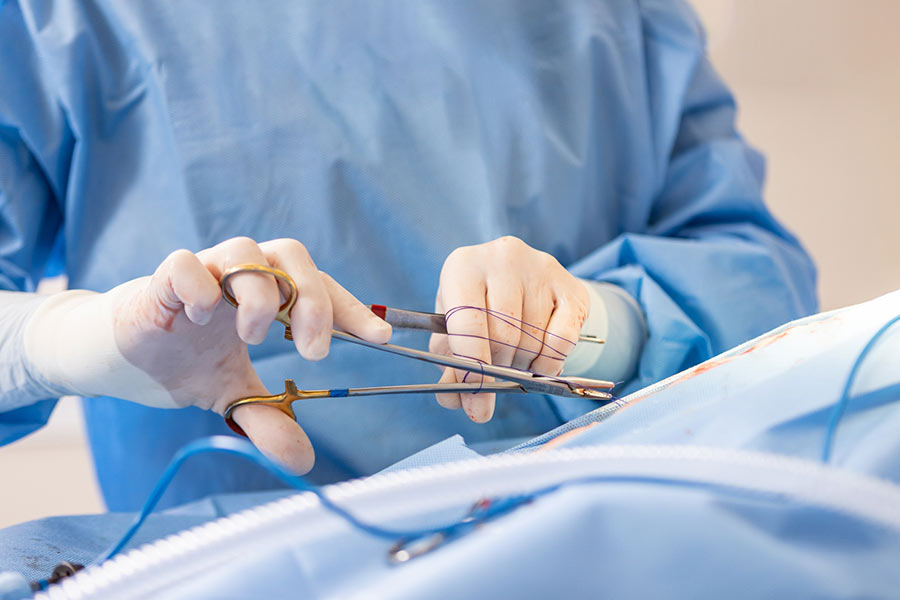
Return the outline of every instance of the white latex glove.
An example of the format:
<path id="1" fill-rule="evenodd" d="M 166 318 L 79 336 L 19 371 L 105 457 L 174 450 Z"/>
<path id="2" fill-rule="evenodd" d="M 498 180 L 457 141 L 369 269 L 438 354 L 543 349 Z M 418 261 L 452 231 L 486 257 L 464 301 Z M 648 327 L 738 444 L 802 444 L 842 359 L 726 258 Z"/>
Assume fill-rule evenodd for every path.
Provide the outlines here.
<path id="1" fill-rule="evenodd" d="M 513 321 L 513 325 L 479 310 L 458 310 L 447 319 L 448 335 L 433 334 L 430 341 L 431 352 L 475 358 L 489 364 L 512 367 L 546 375 L 557 375 L 562 371 L 566 355 L 575 347 L 562 339 L 577 341 L 580 330 L 590 311 L 590 300 L 585 284 L 572 275 L 551 255 L 530 247 L 518 238 L 507 236 L 487 243 L 459 248 L 450 254 L 443 265 L 436 301 L 436 312 L 444 313 L 458 306 L 482 307 L 505 314 L 535 326 L 531 327 Z M 437 400 L 442 406 L 452 409 L 463 407 L 472 421 L 485 422 L 491 419 L 494 410 L 495 394 L 482 392 L 475 394 L 437 394 Z M 462 382 L 467 372 L 446 368 L 440 381 L 444 383 Z M 482 376 L 471 372 L 465 381 L 478 382 Z"/>
<path id="2" fill-rule="evenodd" d="M 240 397 L 269 394 L 251 365 L 247 345 L 262 343 L 282 301 L 274 277 L 255 273 L 236 274 L 228 283 L 240 306 L 236 309 L 222 300 L 219 278 L 230 267 L 241 264 L 271 265 L 288 273 L 297 285 L 299 296 L 290 314 L 294 341 L 298 352 L 307 360 L 321 360 L 329 352 L 332 325 L 370 341 L 382 344 L 390 339 L 392 329 L 331 278 L 317 269 L 302 243 L 284 238 L 259 244 L 248 238 L 235 238 L 196 254 L 180 249 L 166 258 L 151 277 L 135 279 L 102 294 L 88 291 L 63 292 L 48 299 L 36 311 L 25 329 L 25 349 L 30 368 L 61 394 L 116 397 L 151 406 L 169 408 L 196 406 L 222 414 L 229 404 Z M 254 405 L 236 408 L 233 417 L 259 449 L 298 473 L 308 472 L 314 464 L 314 451 L 303 429 L 285 414 L 270 406 Z"/>

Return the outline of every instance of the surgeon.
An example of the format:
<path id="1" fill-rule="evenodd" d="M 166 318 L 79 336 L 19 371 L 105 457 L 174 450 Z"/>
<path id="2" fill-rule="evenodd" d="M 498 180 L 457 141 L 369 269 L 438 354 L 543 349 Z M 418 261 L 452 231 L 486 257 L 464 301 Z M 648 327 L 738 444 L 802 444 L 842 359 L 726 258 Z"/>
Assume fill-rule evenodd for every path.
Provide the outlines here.
<path id="1" fill-rule="evenodd" d="M 175 450 L 197 437 L 228 432 L 220 414 L 235 398 L 280 391 L 287 377 L 308 388 L 461 380 L 462 374 L 330 340 L 333 325 L 370 341 L 425 346 L 421 334 L 393 331 L 359 301 L 422 310 L 472 306 L 447 322 L 451 336 L 433 336 L 431 349 L 547 374 L 563 373 L 620 380 L 619 395 L 643 387 L 816 308 L 814 269 L 807 254 L 762 204 L 763 161 L 734 130 L 734 101 L 706 59 L 701 27 L 683 2 L 349 2 L 65 2 L 0 2 L 0 288 L 0 393 L 0 442 L 11 442 L 42 426 L 61 395 L 81 395 L 100 487 L 111 511 L 138 508 Z M 321 399 L 294 403 L 298 423 L 269 406 L 240 407 L 233 417 L 261 450 L 320 483 L 368 474 L 456 433 L 482 452 L 503 449 L 594 408 L 589 400 L 479 394 L 414 397 Z M 163 504 L 176 504 L 215 493 L 270 489 L 278 484 L 247 464 L 220 457 L 197 457 L 170 489 Z M 231 265 L 270 264 L 291 274 L 301 293 L 292 313 L 293 345 L 271 324 L 282 299 L 270 276 L 243 273 L 229 281 L 238 309 L 222 301 L 218 279 Z M 33 293 L 57 246 L 71 290 L 47 297 Z M 577 338 L 579 332 L 604 337 L 606 345 L 556 345 L 566 360 L 550 351 L 550 340 Z M 498 311 L 531 324 L 531 329 L 514 327 L 477 309 Z"/>

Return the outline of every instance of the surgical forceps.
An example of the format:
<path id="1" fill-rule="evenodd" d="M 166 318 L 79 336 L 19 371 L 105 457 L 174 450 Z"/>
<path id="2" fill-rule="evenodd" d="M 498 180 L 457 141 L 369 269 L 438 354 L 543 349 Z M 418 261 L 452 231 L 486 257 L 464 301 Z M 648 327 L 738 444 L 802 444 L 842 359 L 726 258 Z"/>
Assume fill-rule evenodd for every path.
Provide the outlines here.
<path id="1" fill-rule="evenodd" d="M 315 398 L 383 395 L 388 394 L 441 393 L 447 392 L 466 393 L 488 392 L 499 393 L 538 393 L 558 396 L 586 398 L 602 401 L 610 401 L 614 398 L 608 391 L 615 386 L 614 382 L 577 377 L 548 377 L 512 368 L 492 365 L 468 358 L 442 355 L 397 345 L 372 343 L 342 331 L 332 330 L 333 338 L 430 363 L 462 370 L 481 376 L 482 382 L 440 383 L 313 390 L 299 390 L 292 379 L 286 379 L 284 393 L 265 396 L 254 396 L 237 399 L 225 409 L 224 418 L 229 427 L 238 434 L 246 435 L 231 417 L 237 407 L 252 404 L 263 404 L 275 407 L 296 421 L 292 405 L 294 401 Z M 223 273 L 220 279 L 223 296 L 233 306 L 238 307 L 238 302 L 227 287 L 228 278 L 239 273 L 259 273 L 273 276 L 286 299 L 279 309 L 275 319 L 285 326 L 285 339 L 292 340 L 290 313 L 298 297 L 297 285 L 288 274 L 274 267 L 243 263 L 230 268 Z M 441 315 L 387 308 L 380 305 L 371 305 L 372 312 L 384 319 L 389 310 L 396 316 L 401 313 L 412 316 L 416 324 L 405 323 L 393 319 L 393 327 L 424 329 L 446 333 L 446 326 Z M 491 376 L 502 381 L 483 382 L 484 376 Z M 586 341 L 603 342 L 593 337 Z M 430 320 L 435 326 L 424 324 Z"/>
<path id="2" fill-rule="evenodd" d="M 418 329 L 440 334 L 448 334 L 446 322 L 449 314 L 430 313 L 387 307 L 383 305 L 366 305 L 374 314 L 387 322 L 393 327 L 399 329 Z M 579 335 L 577 341 L 603 344 L 606 340 L 590 335 Z M 520 320 L 504 315 L 504 317 L 515 321 Z M 492 315 L 493 311 L 488 311 L 487 315 Z"/>

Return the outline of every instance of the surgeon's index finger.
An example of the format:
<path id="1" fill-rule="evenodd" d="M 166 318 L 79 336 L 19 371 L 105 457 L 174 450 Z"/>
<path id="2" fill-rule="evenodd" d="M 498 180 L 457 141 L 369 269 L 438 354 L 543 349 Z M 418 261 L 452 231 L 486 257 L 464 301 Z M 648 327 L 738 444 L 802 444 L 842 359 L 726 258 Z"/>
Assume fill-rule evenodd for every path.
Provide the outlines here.
<path id="1" fill-rule="evenodd" d="M 448 343 L 451 353 L 457 357 L 470 358 L 486 364 L 491 364 L 491 351 L 489 341 L 489 329 L 485 310 L 486 301 L 485 297 L 486 289 L 483 281 L 459 278 L 454 273 L 441 282 L 442 295 L 441 302 L 446 309 L 446 323 L 448 334 Z M 486 422 L 492 417 L 494 406 L 494 393 L 461 394 L 461 399 L 463 407 L 470 418 L 477 422 Z M 482 381 L 487 382 L 493 379 L 476 372 L 456 370 L 456 380 L 476 383 Z"/>
<path id="2" fill-rule="evenodd" d="M 452 351 L 449 344 L 450 337 L 445 333 L 432 333 L 429 338 L 429 350 L 430 352 L 447 356 L 452 356 Z M 434 310 L 436 315 L 444 315 L 446 311 L 442 301 L 443 289 L 439 286 L 435 299 Z M 453 370 L 449 367 L 437 367 L 442 371 Z"/>
<path id="3" fill-rule="evenodd" d="M 333 310 L 330 296 L 317 268 L 305 246 L 297 240 L 289 239 L 279 239 L 261 243 L 261 247 L 271 265 L 284 271 L 294 280 L 298 291 L 298 298 L 290 314 L 292 332 L 296 349 L 306 360 L 320 360 L 327 356 L 330 346 L 333 323 Z"/>
<path id="4" fill-rule="evenodd" d="M 392 334 L 392 326 L 374 314 L 370 308 L 364 305 L 353 295 L 326 273 L 320 271 L 319 274 L 331 299 L 335 325 L 340 329 L 366 340 L 377 343 L 388 343 Z"/>
<path id="5" fill-rule="evenodd" d="M 449 346 L 448 336 L 444 333 L 432 333 L 429 338 L 429 352 L 440 354 L 448 356 L 451 354 Z M 442 291 L 439 286 L 435 300 L 435 314 L 444 314 L 445 310 L 441 301 Z M 446 371 L 448 368 L 441 367 L 441 371 Z"/>
<path id="6" fill-rule="evenodd" d="M 246 272 L 236 274 L 229 278 L 227 284 L 238 305 L 236 317 L 236 327 L 239 337 L 248 344 L 259 344 L 264 340 L 271 324 L 274 320 L 279 308 L 280 294 L 273 276 L 261 273 Z M 225 241 L 212 248 L 202 251 L 197 255 L 210 272 L 219 280 L 224 272 L 231 267 L 243 264 L 255 264 L 265 266 L 269 264 L 260 247 L 251 238 L 239 237 Z"/>
<path id="7" fill-rule="evenodd" d="M 446 334 L 436 333 L 432 333 L 429 339 L 429 352 L 446 356 L 452 355 L 449 345 L 449 338 Z M 462 407 L 460 393 L 449 392 L 451 393 L 435 393 L 438 404 L 448 409 L 458 409 Z M 442 371 L 441 377 L 438 383 L 443 384 L 454 383 L 458 383 L 456 378 L 457 370 L 447 367 L 440 367 Z M 435 301 L 435 313 L 442 314 L 445 312 L 441 300 L 441 290 L 439 286 Z"/>

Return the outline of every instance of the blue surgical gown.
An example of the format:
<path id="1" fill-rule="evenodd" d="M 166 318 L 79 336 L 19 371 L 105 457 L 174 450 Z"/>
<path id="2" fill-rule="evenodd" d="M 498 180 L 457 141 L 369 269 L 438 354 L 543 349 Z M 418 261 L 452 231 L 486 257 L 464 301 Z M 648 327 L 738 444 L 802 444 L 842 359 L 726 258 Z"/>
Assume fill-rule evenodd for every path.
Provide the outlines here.
<path id="1" fill-rule="evenodd" d="M 455 248 L 511 234 L 552 255 L 578 276 L 618 284 L 639 302 L 650 332 L 630 390 L 655 381 L 815 308 L 815 273 L 807 254 L 762 203 L 763 160 L 735 132 L 733 99 L 706 59 L 702 31 L 692 11 L 681 1 L 356 2 L 33 0 L 0 0 L 0 288 L 30 291 L 44 272 L 55 241 L 60 238 L 70 287 L 101 291 L 152 271 L 166 255 L 177 248 L 200 250 L 234 236 L 298 238 L 321 267 L 364 301 L 423 310 L 432 305 L 443 260 Z M 369 473 L 456 432 L 472 443 L 536 435 L 591 407 L 581 402 L 535 396 L 500 399 L 494 420 L 480 426 L 422 396 L 307 401 L 294 407 L 316 447 L 318 463 L 311 477 L 322 482 Z M 130 511 L 140 504 L 176 448 L 199 436 L 227 432 L 220 416 L 191 409 L 168 412 L 106 398 L 85 401 L 87 424 L 100 484 L 110 509 Z M 265 385 L 276 391 L 289 376 L 308 388 L 434 381 L 434 368 L 337 342 L 323 363 L 305 363 L 273 327 L 268 340 L 250 351 Z M 274 483 L 244 463 L 213 457 L 196 459 L 176 481 L 164 505 L 213 493 L 271 487 Z M 53 406 L 53 399 L 0 414 L 0 440 L 11 441 L 41 426 Z M 396 333 L 395 342 L 424 345 L 421 334 Z"/>

